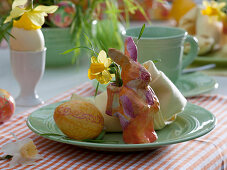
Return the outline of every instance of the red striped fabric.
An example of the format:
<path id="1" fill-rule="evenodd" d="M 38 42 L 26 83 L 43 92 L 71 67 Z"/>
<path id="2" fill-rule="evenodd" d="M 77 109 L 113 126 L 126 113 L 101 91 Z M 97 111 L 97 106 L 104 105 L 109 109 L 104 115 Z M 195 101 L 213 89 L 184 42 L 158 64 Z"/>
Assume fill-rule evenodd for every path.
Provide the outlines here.
<path id="1" fill-rule="evenodd" d="M 9 132 L 13 132 L 20 139 L 29 137 L 32 138 L 40 153 L 44 158 L 43 160 L 39 160 L 35 165 L 29 166 L 17 166 L 12 169 L 16 169 L 77 169 L 150 169 L 227 169 L 227 97 L 218 95 L 203 95 L 187 99 L 193 103 L 201 106 L 212 112 L 217 117 L 217 125 L 213 131 L 202 137 L 190 141 L 156 149 L 152 151 L 120 153 L 108 152 L 98 152 L 82 149 L 72 145 L 55 142 L 36 135 L 28 129 L 25 122 L 28 115 L 37 109 L 44 106 L 44 105 L 36 107 L 17 115 L 11 120 L 0 126 L 0 147 L 5 144 L 14 140 Z M 83 96 L 89 96 L 94 94 L 94 89 L 90 83 L 85 83 L 80 86 L 69 90 L 62 94 L 46 102 L 45 106 L 55 102 L 69 99 L 72 93 L 76 93 Z M 0 169 L 9 169 L 8 161 L 0 161 Z M 4 153 L 0 153 L 1 157 Z"/>

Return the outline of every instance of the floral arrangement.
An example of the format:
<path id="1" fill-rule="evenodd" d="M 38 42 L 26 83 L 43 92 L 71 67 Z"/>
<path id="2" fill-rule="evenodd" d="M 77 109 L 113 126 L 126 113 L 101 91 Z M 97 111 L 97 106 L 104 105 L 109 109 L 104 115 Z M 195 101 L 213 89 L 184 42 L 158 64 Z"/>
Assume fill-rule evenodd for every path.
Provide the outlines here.
<path id="1" fill-rule="evenodd" d="M 96 95 L 98 90 L 99 84 L 99 83 L 103 84 L 107 84 L 112 81 L 115 85 L 119 87 L 121 87 L 123 83 L 122 81 L 121 74 L 121 69 L 119 65 L 115 62 L 110 59 L 112 58 L 109 58 L 104 50 L 101 50 L 98 55 L 94 50 L 93 46 L 91 46 L 91 49 L 96 56 L 92 56 L 91 58 L 91 62 L 90 67 L 88 70 L 88 78 L 91 80 L 96 79 L 98 82 L 96 90 Z M 145 24 L 144 24 L 141 29 L 140 33 L 137 40 L 138 42 L 141 37 L 145 28 Z M 128 45 L 129 48 L 131 48 L 135 46 L 134 42 L 129 42 Z M 127 49 L 127 46 L 125 46 L 125 51 L 128 55 L 129 53 Z M 115 80 L 113 82 L 112 79 L 114 76 L 115 78 Z M 134 53 L 135 51 L 137 49 L 134 49 Z"/>
<path id="2" fill-rule="evenodd" d="M 226 20 L 226 2 L 213 1 L 213 0 L 209 2 L 207 1 L 203 1 L 204 10 L 203 8 L 201 11 L 201 12 L 204 16 L 205 15 L 209 16 L 211 20 L 217 20 L 221 21 Z"/>

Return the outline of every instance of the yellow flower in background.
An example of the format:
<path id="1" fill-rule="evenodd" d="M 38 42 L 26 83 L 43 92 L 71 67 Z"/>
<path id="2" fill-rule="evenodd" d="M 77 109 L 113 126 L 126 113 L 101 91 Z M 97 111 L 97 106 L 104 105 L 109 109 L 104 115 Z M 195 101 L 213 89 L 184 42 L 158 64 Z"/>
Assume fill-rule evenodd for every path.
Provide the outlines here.
<path id="1" fill-rule="evenodd" d="M 224 8 L 226 4 L 225 2 L 218 3 L 218 2 L 213 1 L 209 2 L 207 1 L 203 1 L 203 4 L 205 7 L 206 8 L 201 11 L 203 15 L 207 15 L 207 16 L 215 18 L 219 20 L 223 20 L 226 16 L 226 15 L 222 10 L 222 8 Z"/>
<path id="2" fill-rule="evenodd" d="M 110 58 L 108 58 L 104 50 L 100 51 L 97 58 L 93 56 L 91 59 L 91 64 L 89 69 L 88 70 L 88 75 L 89 79 L 97 79 L 101 84 L 105 84 L 109 83 L 112 79 L 112 77 L 109 71 L 109 66 L 110 66 L 112 62 Z"/>
<path id="3" fill-rule="evenodd" d="M 58 6 L 46 6 L 40 5 L 34 8 L 35 9 L 29 8 L 25 8 L 26 4 L 27 4 L 27 0 L 15 0 L 12 5 L 12 9 L 9 16 L 8 16 L 4 22 L 5 23 L 10 22 L 10 21 L 19 17 L 21 17 L 19 20 L 15 21 L 14 20 L 13 26 L 20 28 L 23 28 L 29 30 L 36 29 L 40 29 L 43 24 L 44 24 L 45 20 L 45 15 L 46 17 L 48 13 L 54 13 L 58 8 Z"/>

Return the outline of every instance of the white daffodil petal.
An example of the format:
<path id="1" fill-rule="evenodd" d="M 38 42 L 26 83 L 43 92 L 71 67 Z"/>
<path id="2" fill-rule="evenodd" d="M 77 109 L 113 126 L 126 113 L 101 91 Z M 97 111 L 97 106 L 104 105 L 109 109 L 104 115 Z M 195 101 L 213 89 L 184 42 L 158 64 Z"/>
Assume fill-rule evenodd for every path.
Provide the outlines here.
<path id="1" fill-rule="evenodd" d="M 107 58 L 106 63 L 105 61 L 104 65 L 107 69 L 112 63 L 112 60 L 109 58 Z"/>
<path id="2" fill-rule="evenodd" d="M 18 6 L 22 6 L 23 5 L 24 6 L 27 2 L 27 0 L 14 0 L 12 5 L 12 9 L 13 9 Z"/>
<path id="3" fill-rule="evenodd" d="M 45 18 L 44 17 L 48 15 L 44 12 L 38 12 L 32 11 L 28 13 L 27 13 L 29 18 L 34 25 L 38 26 L 42 26 L 44 24 L 45 20 Z"/>
<path id="4" fill-rule="evenodd" d="M 225 2 L 221 2 L 220 4 L 219 2 L 219 9 L 221 9 L 225 7 L 226 5 L 226 3 Z"/>
<path id="5" fill-rule="evenodd" d="M 42 156 L 42 155 L 38 154 L 33 158 L 31 159 L 37 160 L 45 158 Z"/>
<path id="6" fill-rule="evenodd" d="M 26 12 L 26 10 L 18 7 L 14 7 L 16 8 L 12 9 L 12 11 L 11 11 L 9 16 L 8 16 L 4 22 L 5 23 L 9 22 L 10 21 L 14 18 L 20 17 L 22 15 Z"/>
<path id="7" fill-rule="evenodd" d="M 11 21 L 13 18 L 10 16 L 9 16 L 5 19 L 4 24 Z"/>
<path id="8" fill-rule="evenodd" d="M 8 155 L 14 155 L 14 154 L 19 152 L 19 148 L 20 148 L 18 143 L 12 142 L 14 143 L 8 143 L 2 146 L 1 151 Z"/>
<path id="9" fill-rule="evenodd" d="M 203 6 L 207 7 L 208 5 L 209 7 L 209 2 L 207 1 L 203 1 Z"/>
<path id="10" fill-rule="evenodd" d="M 54 5 L 50 6 L 46 6 L 41 5 L 37 6 L 34 10 L 35 11 L 49 13 L 54 13 L 58 8 L 59 7 Z"/>
<path id="11" fill-rule="evenodd" d="M 32 165 L 36 163 L 34 162 L 38 159 L 28 159 L 23 158 L 19 159 L 19 162 L 18 163 L 22 165 Z"/>
<path id="12" fill-rule="evenodd" d="M 20 140 L 15 143 L 18 143 L 19 149 L 26 144 L 31 141 L 34 141 L 30 138 L 27 138 Z"/>
<path id="13" fill-rule="evenodd" d="M 13 155 L 13 157 L 11 161 L 10 162 L 10 168 L 11 168 L 19 164 L 21 158 L 20 154 L 17 154 Z"/>
<path id="14" fill-rule="evenodd" d="M 101 63 L 105 63 L 105 62 L 107 58 L 106 52 L 103 50 L 101 50 L 98 55 L 98 61 Z"/>
<path id="15" fill-rule="evenodd" d="M 94 56 L 92 56 L 91 59 L 91 63 L 98 63 L 97 58 Z"/>
<path id="16" fill-rule="evenodd" d="M 104 70 L 102 73 L 102 77 L 103 83 L 101 84 L 105 84 L 109 83 L 109 80 L 110 82 L 112 78 L 110 73 L 108 72 L 110 71 Z"/>

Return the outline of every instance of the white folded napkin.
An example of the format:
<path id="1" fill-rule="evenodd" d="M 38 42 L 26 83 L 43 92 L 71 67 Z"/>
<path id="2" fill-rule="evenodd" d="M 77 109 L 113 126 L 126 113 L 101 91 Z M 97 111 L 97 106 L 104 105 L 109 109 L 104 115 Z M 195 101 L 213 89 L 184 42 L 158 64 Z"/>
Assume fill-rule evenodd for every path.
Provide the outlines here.
<path id="1" fill-rule="evenodd" d="M 159 115 L 154 118 L 154 122 L 155 130 L 163 128 L 163 124 L 165 125 L 170 122 L 168 121 L 174 120 L 175 115 L 183 111 L 186 105 L 187 101 L 185 98 L 177 88 L 162 71 L 159 71 L 151 60 L 149 60 L 143 64 L 146 69 L 148 70 L 151 75 L 152 81 L 151 79 L 150 85 L 154 91 L 158 98 L 160 103 L 160 110 Z M 163 122 L 161 122 L 161 117 L 163 117 Z"/>

